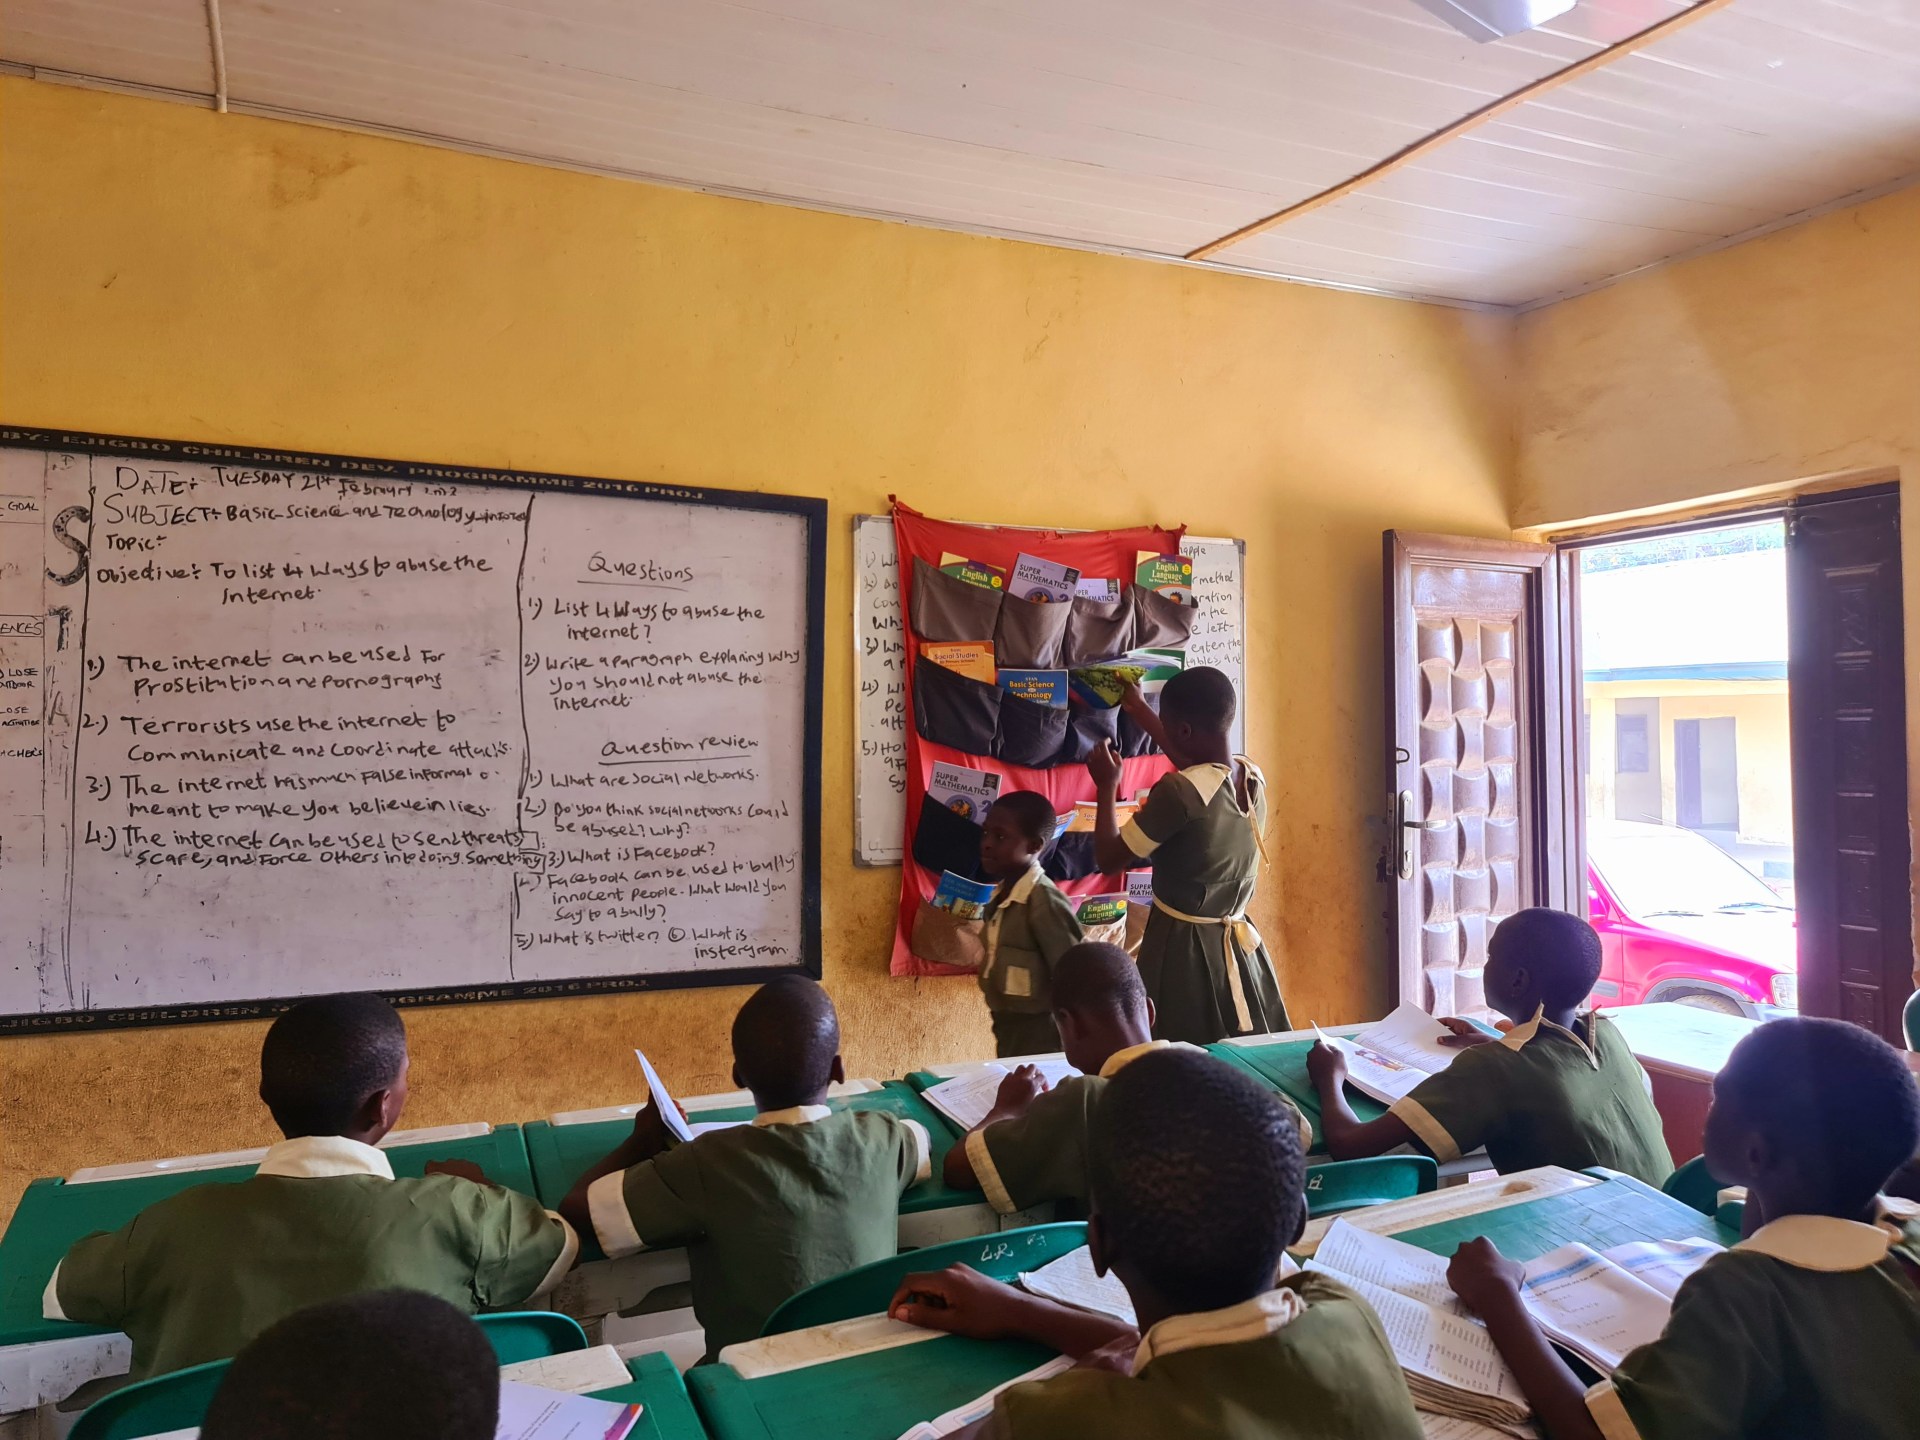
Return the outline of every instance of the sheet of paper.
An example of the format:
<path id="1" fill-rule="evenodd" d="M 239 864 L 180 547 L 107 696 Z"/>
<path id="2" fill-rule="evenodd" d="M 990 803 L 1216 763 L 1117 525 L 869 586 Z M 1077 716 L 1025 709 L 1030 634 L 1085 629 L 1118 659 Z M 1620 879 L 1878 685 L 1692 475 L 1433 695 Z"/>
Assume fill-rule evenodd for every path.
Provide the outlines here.
<path id="1" fill-rule="evenodd" d="M 975 1129 L 991 1111 L 995 1103 L 1000 1083 L 1009 1072 L 1007 1067 L 994 1063 L 987 1063 L 931 1087 L 924 1092 L 925 1099 L 964 1131 Z M 1034 1062 L 1052 1087 L 1078 1072 L 1065 1060 Z"/>
<path id="2" fill-rule="evenodd" d="M 1486 1425 L 1462 1417 L 1448 1416 L 1421 1411 L 1416 1414 L 1422 1428 L 1423 1440 L 1510 1440 L 1515 1432 Z M 1537 1433 L 1528 1429 L 1527 1434 Z"/>
<path id="3" fill-rule="evenodd" d="M 1672 1308 L 1667 1297 L 1587 1247 L 1576 1242 L 1528 1262 L 1522 1298 L 1528 1310 L 1547 1334 L 1608 1372 L 1617 1367 L 1630 1350 L 1659 1338 Z"/>
<path id="4" fill-rule="evenodd" d="M 1071 1368 L 1075 1362 L 1071 1356 L 1061 1356 L 1011 1379 L 969 1402 L 957 1407 L 930 1421 L 916 1425 L 902 1435 L 898 1440 L 938 1440 L 989 1416 L 1000 1393 L 1014 1386 L 1051 1378 Z"/>
<path id="5" fill-rule="evenodd" d="M 534 1358 L 501 1366 L 501 1380 L 572 1394 L 585 1394 L 626 1384 L 631 1379 L 625 1363 L 612 1344 L 587 1349 Z"/>
<path id="6" fill-rule="evenodd" d="M 620 1440 L 631 1431 L 643 1412 L 642 1406 L 561 1393 L 508 1381 L 501 1382 L 500 1406 L 495 1440 Z"/>
<path id="7" fill-rule="evenodd" d="M 1349 1082 L 1362 1092 L 1388 1104 L 1405 1097 L 1429 1075 L 1448 1067 L 1458 1051 L 1437 1042 L 1447 1031 L 1436 1018 L 1405 1003 L 1380 1022 L 1349 1038 L 1327 1042 L 1346 1052 Z"/>
<path id="8" fill-rule="evenodd" d="M 1314 1267 L 1342 1279 L 1351 1277 L 1378 1285 L 1452 1314 L 1467 1314 L 1446 1280 L 1448 1261 L 1443 1257 L 1389 1237 L 1370 1233 L 1337 1219 L 1316 1248 Z"/>
<path id="9" fill-rule="evenodd" d="M 1404 1370 L 1454 1389 L 1494 1397 L 1524 1409 L 1526 1401 L 1513 1374 L 1482 1327 L 1470 1319 L 1444 1312 L 1365 1280 L 1335 1274 L 1334 1278 L 1365 1299 L 1379 1316 L 1390 1345 Z M 1307 1268 L 1320 1269 L 1316 1261 Z"/>
<path id="10" fill-rule="evenodd" d="M 644 1053 L 636 1048 L 634 1052 L 641 1068 L 648 1091 L 648 1103 L 658 1110 L 668 1130 L 683 1142 L 693 1139 L 691 1130 L 658 1074 Z"/>
<path id="11" fill-rule="evenodd" d="M 1685 1238 L 1676 1240 L 1632 1242 L 1613 1247 L 1601 1253 L 1609 1260 L 1671 1300 L 1683 1282 L 1712 1257 L 1723 1252 L 1723 1247 L 1711 1241 L 1695 1238 Z"/>
<path id="12" fill-rule="evenodd" d="M 720 1351 L 719 1361 L 732 1367 L 743 1379 L 753 1379 L 938 1338 L 942 1332 L 923 1329 L 881 1314 L 873 1314 L 734 1344 Z"/>
<path id="13" fill-rule="evenodd" d="M 1096 1275 L 1088 1248 L 1083 1246 L 1034 1271 L 1021 1273 L 1018 1283 L 1029 1292 L 1083 1310 L 1111 1316 L 1137 1328 L 1137 1317 L 1127 1289 L 1111 1271 L 1104 1277 Z"/>

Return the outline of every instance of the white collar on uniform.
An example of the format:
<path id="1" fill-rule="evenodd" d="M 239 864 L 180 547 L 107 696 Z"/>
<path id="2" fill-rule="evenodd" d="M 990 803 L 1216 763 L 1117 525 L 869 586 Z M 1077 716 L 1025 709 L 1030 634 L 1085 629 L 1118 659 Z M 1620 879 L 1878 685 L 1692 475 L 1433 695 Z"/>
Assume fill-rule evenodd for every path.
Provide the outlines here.
<path id="1" fill-rule="evenodd" d="M 1156 1324 L 1144 1335 L 1136 1352 L 1133 1372 L 1137 1375 L 1152 1359 L 1192 1349 L 1246 1342 L 1274 1333 L 1306 1311 L 1306 1304 L 1296 1290 L 1281 1287 L 1225 1309 L 1173 1316 Z"/>
<path id="2" fill-rule="evenodd" d="M 825 1119 L 833 1113 L 827 1105 L 801 1105 L 774 1111 L 766 1111 L 756 1114 L 751 1123 L 755 1127 L 764 1127 L 783 1124 L 809 1124 Z"/>
<path id="3" fill-rule="evenodd" d="M 390 1180 L 394 1178 L 388 1157 L 380 1149 L 340 1136 L 307 1136 L 284 1140 L 270 1147 L 256 1170 L 258 1175 L 297 1178 L 328 1178 L 353 1175 L 368 1175 Z"/>
<path id="4" fill-rule="evenodd" d="M 1514 1051 L 1520 1050 L 1543 1029 L 1560 1033 L 1570 1039 L 1579 1047 L 1593 1069 L 1598 1070 L 1600 1066 L 1596 1050 L 1576 1032 L 1546 1019 L 1542 1003 L 1531 1019 L 1522 1024 L 1515 1025 L 1499 1038 L 1498 1043 Z M 1594 1019 L 1590 1012 L 1587 1022 L 1588 1034 L 1593 1035 Z"/>
<path id="5" fill-rule="evenodd" d="M 1193 786 L 1198 793 L 1203 805 L 1210 805 L 1215 795 L 1231 776 L 1231 766 L 1217 763 L 1205 763 L 1185 768 L 1178 773 Z"/>
<path id="6" fill-rule="evenodd" d="M 1161 1039 L 1147 1042 L 1114 1052 L 1102 1066 L 1099 1072 L 1099 1078 L 1110 1079 L 1128 1064 L 1154 1051 L 1176 1048 L 1195 1050 L 1200 1048 L 1184 1042 L 1173 1042 Z"/>
<path id="7" fill-rule="evenodd" d="M 1026 903 L 1032 893 L 1043 877 L 1044 872 L 1039 862 L 1035 860 L 1026 871 L 1013 882 L 1003 902 L 1002 907 Z"/>
<path id="8" fill-rule="evenodd" d="M 1754 1251 L 1798 1268 L 1826 1272 L 1850 1272 L 1869 1268 L 1883 1260 L 1899 1235 L 1901 1224 L 1920 1213 L 1912 1203 L 1883 1196 L 1877 1198 L 1877 1223 L 1868 1224 L 1826 1216 L 1795 1214 L 1770 1222 L 1732 1248 L 1737 1250 Z"/>

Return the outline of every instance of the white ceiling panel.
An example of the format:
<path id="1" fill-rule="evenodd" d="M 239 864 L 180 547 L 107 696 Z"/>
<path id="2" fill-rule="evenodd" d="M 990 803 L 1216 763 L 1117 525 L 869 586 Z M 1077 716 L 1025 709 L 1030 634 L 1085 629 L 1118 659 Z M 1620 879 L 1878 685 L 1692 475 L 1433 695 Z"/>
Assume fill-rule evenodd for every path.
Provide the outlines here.
<path id="1" fill-rule="evenodd" d="M 1477 46 L 1407 0 L 370 0 L 311 5 L 220 0 L 230 103 L 407 133 L 535 159 L 928 223 L 1175 256 L 1330 188 L 1483 106 L 1686 8 L 1684 0 L 1587 0 L 1543 30 Z M 1405 294 L 1511 305 L 1595 282 L 1920 170 L 1920 0 L 1737 0 L 1735 4 L 1602 70 L 1561 86 L 1337 201 L 1219 253 L 1220 264 Z M 213 86 L 204 0 L 9 0 L 0 13 L 0 57 L 30 66 L 203 94 Z"/>

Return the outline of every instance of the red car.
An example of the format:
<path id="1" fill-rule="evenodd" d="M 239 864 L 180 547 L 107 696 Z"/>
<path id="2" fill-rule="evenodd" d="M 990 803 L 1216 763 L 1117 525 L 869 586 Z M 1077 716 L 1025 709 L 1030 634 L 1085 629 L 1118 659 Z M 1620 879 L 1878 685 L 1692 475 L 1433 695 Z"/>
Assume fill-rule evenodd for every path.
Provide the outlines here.
<path id="1" fill-rule="evenodd" d="M 1588 838 L 1590 919 L 1604 943 L 1603 975 L 1592 993 L 1602 1009 L 1669 1000 L 1757 1018 L 1797 1009 L 1797 935 L 1794 910 L 1763 881 L 1709 841 L 1685 829 L 1645 823 L 1613 822 L 1593 826 Z"/>

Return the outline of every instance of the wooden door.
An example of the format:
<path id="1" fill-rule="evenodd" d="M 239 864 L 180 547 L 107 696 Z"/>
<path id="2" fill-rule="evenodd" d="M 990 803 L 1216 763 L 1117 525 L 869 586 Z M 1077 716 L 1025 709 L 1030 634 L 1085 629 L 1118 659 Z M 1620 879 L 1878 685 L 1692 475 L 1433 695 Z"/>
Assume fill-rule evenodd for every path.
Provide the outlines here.
<path id="1" fill-rule="evenodd" d="M 1568 669 L 1560 662 L 1571 644 L 1559 603 L 1560 569 L 1551 546 L 1389 531 L 1385 537 L 1389 721 L 1387 742 L 1390 835 L 1380 869 L 1394 896 L 1398 997 L 1437 1014 L 1483 1011 L 1486 944 L 1495 923 L 1519 909 L 1539 904 L 1578 909 L 1585 894 L 1577 835 L 1567 844 L 1566 808 L 1577 784 L 1577 741 L 1565 728 L 1578 711 L 1577 687 L 1567 704 Z"/>
<path id="2" fill-rule="evenodd" d="M 1801 1011 L 1853 1021 L 1901 1045 L 1900 1007 L 1914 988 L 1906 740 L 1903 606 L 1897 488 L 1879 487 L 1806 497 L 1792 507 L 1788 520 L 1789 697 L 1793 763 L 1795 887 L 1799 937 Z"/>

